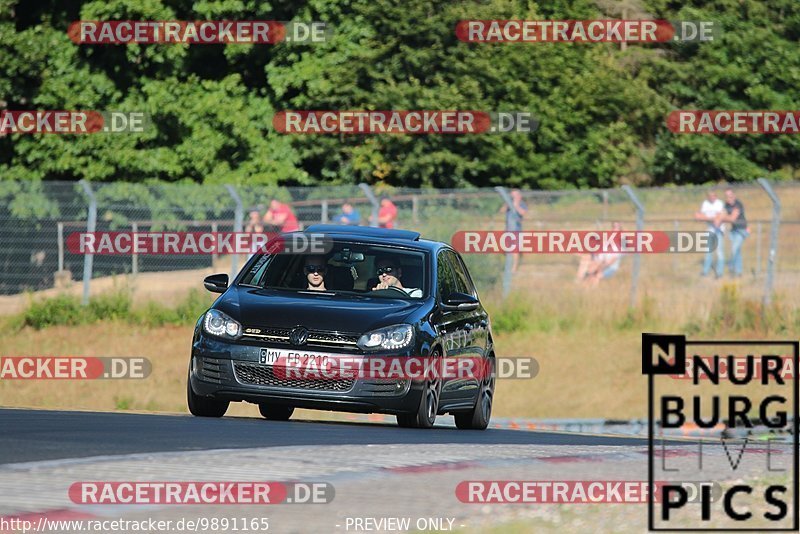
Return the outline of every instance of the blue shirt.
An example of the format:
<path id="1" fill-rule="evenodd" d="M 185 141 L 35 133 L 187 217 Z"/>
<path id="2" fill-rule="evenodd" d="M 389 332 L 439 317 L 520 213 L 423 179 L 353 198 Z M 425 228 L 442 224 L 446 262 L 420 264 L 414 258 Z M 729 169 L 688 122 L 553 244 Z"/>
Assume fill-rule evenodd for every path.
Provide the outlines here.
<path id="1" fill-rule="evenodd" d="M 335 222 L 337 223 L 349 225 L 359 225 L 361 218 L 360 213 L 354 208 L 350 214 L 345 214 L 344 212 L 340 212 L 337 216 Z"/>

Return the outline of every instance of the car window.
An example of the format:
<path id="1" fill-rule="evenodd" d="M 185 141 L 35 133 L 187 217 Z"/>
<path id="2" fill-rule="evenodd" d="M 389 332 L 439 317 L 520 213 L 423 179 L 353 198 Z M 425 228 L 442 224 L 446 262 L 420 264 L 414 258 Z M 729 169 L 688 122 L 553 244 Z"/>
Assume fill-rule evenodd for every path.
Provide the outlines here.
<path id="1" fill-rule="evenodd" d="M 457 291 L 472 295 L 476 295 L 474 286 L 471 281 L 462 260 L 458 256 L 458 255 L 452 252 L 448 252 L 448 256 L 450 257 L 452 267 L 456 276 Z"/>
<path id="2" fill-rule="evenodd" d="M 444 301 L 446 297 L 457 290 L 456 279 L 454 274 L 446 251 L 439 252 L 437 266 L 438 292 L 440 301 Z"/>
<path id="3" fill-rule="evenodd" d="M 260 255 L 247 268 L 241 279 L 240 284 L 265 288 L 308 292 L 317 289 L 326 293 L 359 293 L 382 298 L 402 298 L 421 299 L 428 293 L 426 282 L 430 277 L 425 274 L 425 252 L 370 244 L 334 241 L 332 247 L 327 253 L 319 255 L 285 254 Z M 383 276 L 391 287 L 387 288 L 377 287 L 381 282 L 380 271 L 388 272 L 390 277 Z"/>
<path id="4" fill-rule="evenodd" d="M 241 283 L 258 286 L 262 284 L 263 278 L 266 271 L 266 267 L 271 256 L 267 255 L 259 256 L 248 269 L 243 278 Z"/>

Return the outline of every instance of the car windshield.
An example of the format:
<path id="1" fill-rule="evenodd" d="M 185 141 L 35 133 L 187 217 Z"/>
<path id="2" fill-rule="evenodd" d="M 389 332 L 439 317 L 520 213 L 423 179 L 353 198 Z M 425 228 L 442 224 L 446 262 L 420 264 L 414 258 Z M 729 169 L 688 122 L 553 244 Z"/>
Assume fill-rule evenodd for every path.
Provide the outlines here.
<path id="1" fill-rule="evenodd" d="M 428 283 L 424 270 L 424 252 L 391 247 L 334 241 L 332 249 L 324 255 L 290 254 L 259 255 L 254 258 L 240 282 L 241 285 L 253 286 L 262 288 L 306 292 L 318 291 L 326 293 L 359 294 L 366 296 L 386 298 L 420 299 L 428 294 Z"/>

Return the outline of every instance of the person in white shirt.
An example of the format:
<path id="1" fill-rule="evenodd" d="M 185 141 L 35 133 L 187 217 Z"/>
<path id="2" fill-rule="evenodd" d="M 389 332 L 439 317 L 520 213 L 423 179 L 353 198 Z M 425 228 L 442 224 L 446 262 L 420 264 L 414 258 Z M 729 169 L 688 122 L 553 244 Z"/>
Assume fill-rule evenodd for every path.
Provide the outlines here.
<path id="1" fill-rule="evenodd" d="M 702 271 L 702 276 L 708 276 L 710 270 L 712 265 L 714 252 L 716 252 L 717 263 L 715 270 L 716 278 L 720 278 L 723 274 L 725 261 L 723 243 L 723 227 L 720 221 L 721 217 L 725 210 L 724 202 L 718 198 L 715 191 L 710 190 L 707 195 L 707 199 L 703 201 L 700 210 L 695 215 L 695 220 L 705 221 L 708 227 L 708 231 L 713 233 L 716 238 L 716 251 L 710 251 L 705 254 Z"/>
<path id="2" fill-rule="evenodd" d="M 416 298 L 422 297 L 422 290 L 418 288 L 408 288 L 404 287 L 401 281 L 402 275 L 402 270 L 396 258 L 391 257 L 377 258 L 376 265 L 376 273 L 378 277 L 378 283 L 372 290 L 386 289 L 391 286 L 402 290 L 411 297 Z"/>

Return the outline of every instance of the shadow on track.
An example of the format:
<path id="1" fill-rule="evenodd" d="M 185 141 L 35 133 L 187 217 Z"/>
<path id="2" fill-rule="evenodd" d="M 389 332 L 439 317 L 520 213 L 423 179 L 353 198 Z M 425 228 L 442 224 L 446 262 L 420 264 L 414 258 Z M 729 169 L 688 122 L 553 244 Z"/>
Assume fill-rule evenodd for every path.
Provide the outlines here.
<path id="1" fill-rule="evenodd" d="M 231 417 L 219 419 L 209 419 L 180 415 L 157 415 L 31 410 L 0 409 L 0 426 L 5 430 L 0 436 L 1 464 L 107 455 L 215 449 L 315 445 L 410 444 L 471 444 L 609 446 L 647 446 L 646 438 L 614 437 L 532 431 L 491 429 L 484 431 L 464 431 L 446 427 L 430 430 L 404 429 L 393 425 L 352 422 L 319 422 L 304 420 L 281 422 L 252 418 Z"/>

